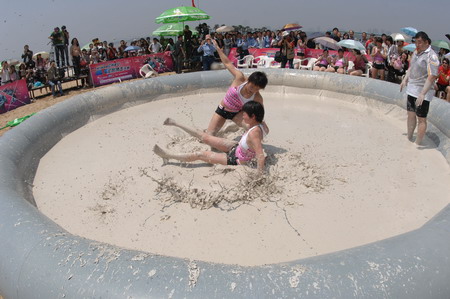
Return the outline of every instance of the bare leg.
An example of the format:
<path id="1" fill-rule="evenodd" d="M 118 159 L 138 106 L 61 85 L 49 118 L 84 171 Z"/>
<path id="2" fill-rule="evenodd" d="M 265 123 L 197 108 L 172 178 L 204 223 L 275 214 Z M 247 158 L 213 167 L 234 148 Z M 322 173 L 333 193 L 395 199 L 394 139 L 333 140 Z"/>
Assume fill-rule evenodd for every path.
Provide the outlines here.
<path id="1" fill-rule="evenodd" d="M 174 119 L 168 118 L 164 121 L 164 125 L 176 126 L 176 127 L 180 128 L 192 136 L 198 138 L 204 143 L 213 147 L 223 152 L 228 152 L 236 143 L 235 141 L 224 139 L 226 138 L 221 138 L 213 136 L 199 130 L 194 129 L 178 123 Z"/>
<path id="2" fill-rule="evenodd" d="M 334 73 L 335 71 L 335 69 L 331 67 L 328 68 L 324 71 L 327 72 Z"/>
<path id="3" fill-rule="evenodd" d="M 407 114 L 407 132 L 408 140 L 413 141 L 413 134 L 416 127 L 417 121 L 415 112 L 408 111 Z"/>
<path id="4" fill-rule="evenodd" d="M 219 130 L 221 129 L 224 124 L 226 120 L 226 119 L 216 113 L 214 113 L 207 128 L 206 133 L 212 135 L 216 135 Z"/>
<path id="5" fill-rule="evenodd" d="M 162 149 L 156 144 L 153 149 L 154 153 L 159 156 L 165 160 L 169 159 L 173 159 L 184 162 L 190 162 L 194 161 L 199 160 L 212 164 L 218 164 L 227 165 L 227 157 L 225 153 L 216 153 L 209 151 L 190 153 L 178 153 L 176 154 L 167 152 Z"/>
<path id="6" fill-rule="evenodd" d="M 418 125 L 416 143 L 418 145 L 420 145 L 425 135 L 427 127 L 427 123 L 426 118 L 418 117 Z"/>
<path id="7" fill-rule="evenodd" d="M 203 141 L 203 137 L 206 133 L 203 132 L 199 130 L 194 129 L 178 123 L 174 120 L 170 118 L 168 118 L 164 121 L 163 125 L 171 126 L 175 126 L 180 128 L 192 136 L 197 138 Z"/>
<path id="8" fill-rule="evenodd" d="M 450 103 L 450 86 L 447 86 L 445 91 L 446 93 L 446 101 Z"/>

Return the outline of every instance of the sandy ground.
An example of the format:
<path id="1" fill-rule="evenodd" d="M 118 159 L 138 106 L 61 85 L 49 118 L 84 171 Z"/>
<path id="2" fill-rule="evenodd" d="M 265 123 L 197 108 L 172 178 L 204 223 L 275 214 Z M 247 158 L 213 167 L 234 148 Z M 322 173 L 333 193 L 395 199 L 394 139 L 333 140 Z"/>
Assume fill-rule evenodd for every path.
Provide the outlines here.
<path id="1" fill-rule="evenodd" d="M 128 248 L 177 257 L 231 264 L 258 265 L 281 262 L 322 254 L 373 242 L 418 228 L 449 203 L 450 171 L 446 161 L 429 139 L 425 148 L 418 149 L 405 138 L 405 113 L 402 109 L 368 101 L 357 104 L 336 99 L 337 94 L 315 95 L 303 90 L 293 89 L 284 91 L 267 89 L 264 93 L 267 122 L 271 130 L 265 141 L 269 175 L 255 182 L 248 167 L 214 166 L 200 162 L 184 164 L 174 161 L 164 164 L 151 150 L 155 143 L 173 152 L 209 149 L 177 128 L 161 125 L 167 116 L 200 129 L 205 128 L 217 103 L 224 93 L 209 93 L 162 100 L 126 109 L 95 121 L 65 137 L 41 161 L 34 184 L 34 194 L 40 210 L 71 233 Z M 235 140 L 242 132 L 231 129 L 224 136 Z"/>

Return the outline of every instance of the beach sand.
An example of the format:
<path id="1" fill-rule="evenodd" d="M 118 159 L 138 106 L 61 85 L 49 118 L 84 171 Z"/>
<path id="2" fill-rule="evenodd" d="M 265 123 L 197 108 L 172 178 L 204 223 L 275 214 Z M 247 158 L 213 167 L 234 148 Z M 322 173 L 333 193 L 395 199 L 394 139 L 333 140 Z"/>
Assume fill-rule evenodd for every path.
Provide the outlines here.
<path id="1" fill-rule="evenodd" d="M 166 164 L 151 151 L 155 143 L 172 152 L 190 152 L 209 148 L 177 128 L 163 126 L 164 118 L 171 117 L 182 123 L 201 129 L 205 129 L 217 104 L 225 93 L 208 93 L 165 99 L 126 109 L 99 119 L 66 136 L 41 160 L 34 183 L 34 194 L 39 210 L 70 232 L 90 239 L 157 254 L 221 263 L 251 266 L 290 261 L 370 243 L 418 228 L 449 203 L 450 173 L 446 160 L 433 146 L 430 140 L 425 141 L 431 147 L 420 151 L 405 136 L 406 113 L 402 109 L 367 100 L 355 103 L 339 94 L 326 93 L 321 96 L 302 89 L 268 89 L 264 92 L 266 119 L 271 131 L 264 142 L 269 174 L 259 181 L 248 179 L 253 173 L 249 167 L 213 166 L 203 162 L 183 163 L 171 160 Z M 243 132 L 228 122 L 225 136 L 232 139 L 240 136 Z"/>

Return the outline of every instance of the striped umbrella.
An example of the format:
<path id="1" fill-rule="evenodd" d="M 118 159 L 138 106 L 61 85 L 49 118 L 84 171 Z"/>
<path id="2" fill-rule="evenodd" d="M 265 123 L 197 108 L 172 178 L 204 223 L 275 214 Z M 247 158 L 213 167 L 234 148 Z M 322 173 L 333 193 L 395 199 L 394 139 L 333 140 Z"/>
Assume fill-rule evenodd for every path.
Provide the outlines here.
<path id="1" fill-rule="evenodd" d="M 297 30 L 301 28 L 302 28 L 302 26 L 298 24 L 294 23 L 291 23 L 284 25 L 282 29 L 286 31 Z"/>

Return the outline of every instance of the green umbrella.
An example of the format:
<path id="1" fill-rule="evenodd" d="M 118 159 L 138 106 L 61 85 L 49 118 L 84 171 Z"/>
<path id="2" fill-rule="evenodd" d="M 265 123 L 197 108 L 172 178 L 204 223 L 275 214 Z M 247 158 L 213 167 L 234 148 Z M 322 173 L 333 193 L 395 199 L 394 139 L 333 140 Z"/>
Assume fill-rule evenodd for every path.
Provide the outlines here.
<path id="1" fill-rule="evenodd" d="M 170 9 L 165 11 L 159 16 L 155 20 L 157 24 L 164 23 L 179 23 L 189 21 L 194 21 L 210 19 L 210 17 L 202 10 L 198 8 L 194 7 L 185 6 L 182 6 Z"/>
<path id="2" fill-rule="evenodd" d="M 182 23 L 177 23 L 173 24 L 166 24 L 161 26 L 153 32 L 153 35 L 162 36 L 176 36 L 181 35 L 183 34 L 183 30 L 184 28 Z M 198 35 L 198 33 L 196 30 L 192 30 L 193 35 Z"/>
<path id="3" fill-rule="evenodd" d="M 437 47 L 439 48 L 443 48 L 449 50 L 450 50 L 450 46 L 448 42 L 441 40 L 436 40 L 438 41 L 434 41 L 433 40 L 432 45 Z"/>

